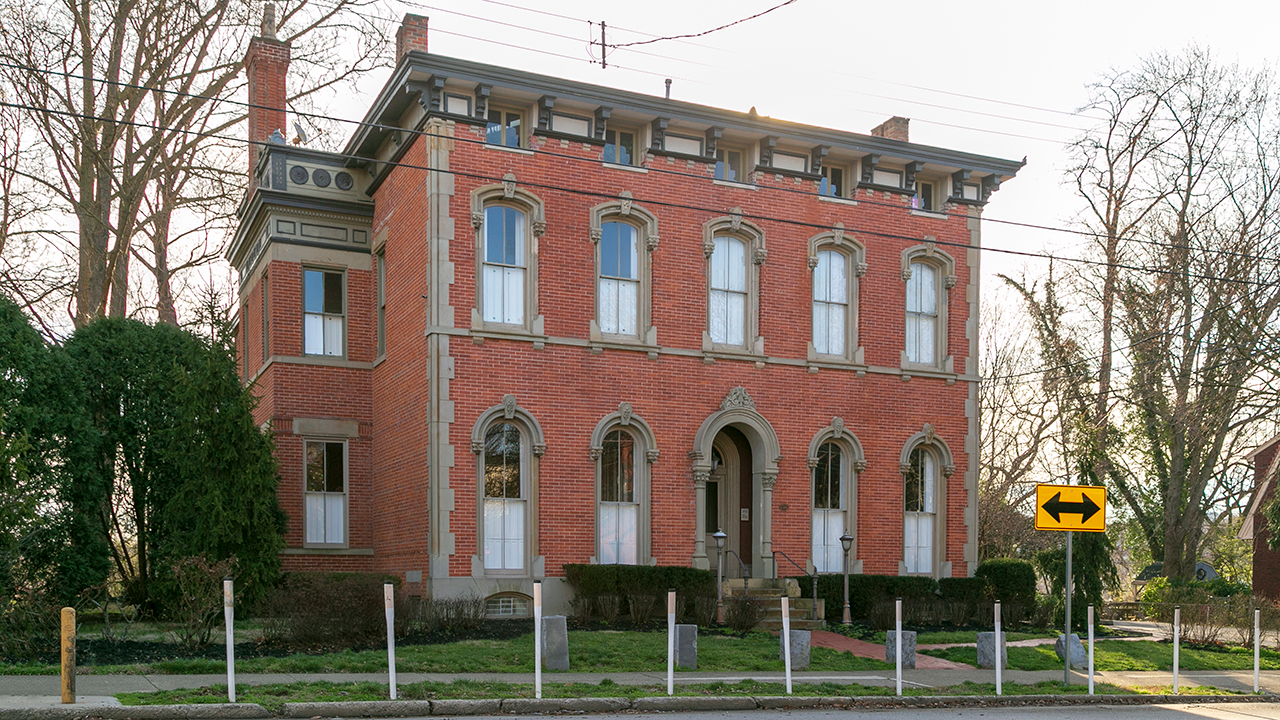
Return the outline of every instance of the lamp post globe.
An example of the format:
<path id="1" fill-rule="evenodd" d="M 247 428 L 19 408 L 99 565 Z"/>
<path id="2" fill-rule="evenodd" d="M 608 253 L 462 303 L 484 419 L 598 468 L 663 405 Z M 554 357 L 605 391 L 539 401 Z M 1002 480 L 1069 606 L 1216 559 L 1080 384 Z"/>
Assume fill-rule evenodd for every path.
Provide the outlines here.
<path id="1" fill-rule="evenodd" d="M 712 536 L 716 545 L 718 558 L 717 567 L 717 591 L 716 620 L 717 624 L 724 625 L 723 600 L 723 580 L 724 548 L 727 535 L 721 527 Z"/>
<path id="2" fill-rule="evenodd" d="M 849 554 L 852 548 L 853 538 L 846 530 L 839 539 L 843 549 L 843 591 L 844 599 L 842 623 L 846 625 L 851 624 L 849 596 Z"/>

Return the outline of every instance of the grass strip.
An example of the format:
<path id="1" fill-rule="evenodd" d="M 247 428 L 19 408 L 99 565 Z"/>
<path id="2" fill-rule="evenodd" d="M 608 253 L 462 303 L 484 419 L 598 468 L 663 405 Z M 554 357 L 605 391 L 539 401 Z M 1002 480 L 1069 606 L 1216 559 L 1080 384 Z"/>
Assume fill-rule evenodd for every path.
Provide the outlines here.
<path id="1" fill-rule="evenodd" d="M 388 699 L 388 685 L 371 682 L 342 683 L 320 682 L 301 682 L 286 684 L 260 685 L 241 685 L 237 687 L 237 701 L 260 704 L 274 713 L 281 712 L 285 703 L 314 702 L 375 701 Z M 398 687 L 398 698 L 411 700 L 517 698 L 533 698 L 534 685 L 459 680 L 451 683 L 427 682 L 405 684 Z M 665 685 L 620 685 L 606 678 L 600 683 L 543 683 L 544 698 L 620 697 L 633 698 L 666 695 Z M 213 685 L 201 688 L 140 693 L 120 693 L 115 696 L 126 706 L 219 703 L 226 701 L 226 685 Z M 722 682 L 676 686 L 676 696 L 779 696 L 785 694 L 785 684 L 745 680 L 737 683 Z M 853 684 L 824 683 L 793 683 L 793 694 L 800 696 L 885 697 L 894 695 L 894 688 Z M 904 688 L 904 696 L 962 695 L 967 696 L 995 695 L 994 684 L 966 682 L 956 686 L 927 688 Z M 1074 685 L 1064 690 L 1060 683 L 1046 681 L 1029 685 L 1004 683 L 1005 695 L 1086 694 L 1087 688 Z M 1100 683 L 1096 691 L 1101 694 L 1131 694 L 1130 690 Z"/>
<path id="2" fill-rule="evenodd" d="M 1095 643 L 1095 671 L 1172 671 L 1173 646 L 1170 642 L 1147 641 L 1101 641 Z M 1180 650 L 1180 669 L 1188 671 L 1207 670 L 1251 670 L 1253 666 L 1252 648 L 1200 648 L 1183 645 Z M 1063 662 L 1056 654 L 1052 646 L 1007 647 L 1009 668 L 1017 670 L 1054 670 L 1063 668 Z M 976 666 L 976 647 L 954 647 L 934 650 L 920 650 L 921 654 Z M 1260 668 L 1266 670 L 1280 669 L 1280 652 L 1263 648 L 1260 653 Z"/>
<path id="3" fill-rule="evenodd" d="M 445 644 L 399 646 L 396 651 L 398 672 L 446 672 L 451 673 L 534 672 L 533 635 L 506 640 L 471 640 Z M 640 632 L 573 631 L 569 633 L 570 663 L 573 672 L 629 672 L 666 670 L 666 633 Z M 754 672 L 784 670 L 777 637 L 765 632 L 753 632 L 744 637 L 706 633 L 698 638 L 698 671 Z M 387 661 L 385 649 L 356 652 L 350 651 L 320 655 L 295 654 L 291 656 L 250 658 L 235 662 L 238 673 L 288 673 L 385 672 Z M 95 666 L 93 674 L 225 674 L 225 661 L 210 659 L 174 659 L 143 664 Z M 825 648 L 811 649 L 811 669 L 831 672 L 891 669 L 891 664 Z M 0 674 L 7 674 L 8 667 L 23 668 L 19 674 L 58 674 L 58 666 L 0 666 Z"/>

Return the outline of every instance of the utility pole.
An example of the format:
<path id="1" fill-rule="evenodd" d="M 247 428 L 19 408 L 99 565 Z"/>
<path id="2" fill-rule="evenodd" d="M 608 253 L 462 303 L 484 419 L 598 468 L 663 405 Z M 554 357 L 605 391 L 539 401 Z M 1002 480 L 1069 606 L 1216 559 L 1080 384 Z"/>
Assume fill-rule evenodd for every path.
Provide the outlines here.
<path id="1" fill-rule="evenodd" d="M 607 61 L 606 57 L 607 53 L 606 46 L 606 23 L 602 19 L 601 24 L 601 34 L 600 38 L 601 54 L 601 61 L 602 69 L 607 68 Z"/>

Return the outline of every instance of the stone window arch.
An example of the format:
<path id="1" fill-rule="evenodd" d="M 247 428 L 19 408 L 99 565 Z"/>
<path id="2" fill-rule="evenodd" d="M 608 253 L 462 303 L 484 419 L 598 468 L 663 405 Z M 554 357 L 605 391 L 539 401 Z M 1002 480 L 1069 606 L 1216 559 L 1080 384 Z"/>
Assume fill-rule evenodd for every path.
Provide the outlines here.
<path id="1" fill-rule="evenodd" d="M 617 201 L 610 201 L 593 207 L 590 212 L 590 235 L 594 249 L 594 288 L 595 308 L 590 327 L 590 338 L 594 341 L 606 340 L 657 345 L 657 330 L 652 324 L 652 255 L 659 243 L 658 220 L 652 213 L 634 204 L 630 192 L 624 190 Z"/>
<path id="2" fill-rule="evenodd" d="M 630 403 L 621 402 L 617 410 L 601 419 L 591 435 L 591 454 L 595 470 L 595 555 L 592 561 L 602 564 L 652 564 L 650 541 L 651 515 L 650 466 L 658 460 L 659 452 L 654 434 L 647 422 L 633 412 Z"/>
<path id="3" fill-rule="evenodd" d="M 854 538 L 849 554 L 850 572 L 861 573 L 861 562 L 858 558 L 857 501 L 858 477 L 867 467 L 860 440 L 846 427 L 843 418 L 837 416 L 832 418 L 830 425 L 819 430 L 810 443 L 807 460 L 810 473 L 811 505 L 811 564 L 815 572 L 843 572 L 843 548 L 838 538 L 846 531 Z"/>
<path id="4" fill-rule="evenodd" d="M 544 203 L 538 196 L 519 187 L 514 173 L 507 173 L 502 182 L 476 188 L 471 195 L 471 219 L 475 235 L 474 251 L 476 296 L 472 316 L 472 330 L 544 336 L 544 320 L 538 311 L 538 273 L 539 242 L 546 229 Z"/>
<path id="5" fill-rule="evenodd" d="M 836 229 L 810 237 L 808 262 L 812 292 L 811 335 L 808 347 L 808 360 L 847 362 L 864 365 L 858 330 L 860 278 L 867 272 L 864 246 L 854 237 L 845 233 L 842 223 L 837 223 Z"/>
<path id="6" fill-rule="evenodd" d="M 918 368 L 953 372 L 953 362 L 947 344 L 949 323 L 948 312 L 950 291 L 957 283 L 955 260 L 948 253 L 937 248 L 934 236 L 926 236 L 926 243 L 903 250 L 901 276 L 905 285 L 904 324 L 904 346 L 901 356 L 902 368 Z"/>
<path id="7" fill-rule="evenodd" d="M 920 431 L 909 438 L 902 451 L 899 468 L 903 481 L 903 558 L 899 566 L 899 575 L 917 574 L 938 577 L 949 577 L 951 563 L 945 560 L 946 544 L 946 513 L 947 483 L 955 471 L 953 456 L 948 445 L 936 432 L 933 426 L 926 423 Z"/>
<path id="8" fill-rule="evenodd" d="M 706 259 L 707 305 L 707 324 L 703 334 L 703 351 L 743 352 L 758 355 L 764 354 L 764 339 L 759 334 L 759 290 L 760 266 L 768 259 L 764 232 L 760 227 L 744 218 L 740 208 L 734 208 L 729 215 L 713 219 L 704 224 L 703 248 Z"/>
<path id="9" fill-rule="evenodd" d="M 515 396 L 509 394 L 498 404 L 481 413 L 472 428 L 471 449 L 476 458 L 476 531 L 477 545 L 473 574 L 496 576 L 531 577 L 538 559 L 538 470 L 540 459 L 546 451 L 545 437 L 537 420 L 519 405 Z"/>

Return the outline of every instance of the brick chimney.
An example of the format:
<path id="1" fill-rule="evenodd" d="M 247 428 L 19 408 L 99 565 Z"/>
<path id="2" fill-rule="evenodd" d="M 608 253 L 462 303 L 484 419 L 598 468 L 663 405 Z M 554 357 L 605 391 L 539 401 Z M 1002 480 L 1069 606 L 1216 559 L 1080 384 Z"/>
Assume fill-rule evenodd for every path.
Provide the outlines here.
<path id="1" fill-rule="evenodd" d="M 410 51 L 428 52 L 428 17 L 412 14 L 406 14 L 396 34 L 396 57 L 397 63 Z"/>
<path id="2" fill-rule="evenodd" d="M 260 36 L 251 39 L 245 62 L 248 84 L 248 101 L 251 106 L 248 111 L 249 169 L 251 187 L 253 183 L 253 175 L 261 147 L 259 143 L 267 142 L 274 131 L 279 130 L 282 136 L 287 135 L 285 111 L 287 94 L 286 79 L 291 53 L 290 45 L 276 38 L 275 6 L 272 2 L 265 3 Z"/>
<path id="3" fill-rule="evenodd" d="M 894 116 L 882 123 L 871 131 L 871 135 L 904 142 L 909 142 L 909 118 Z"/>

